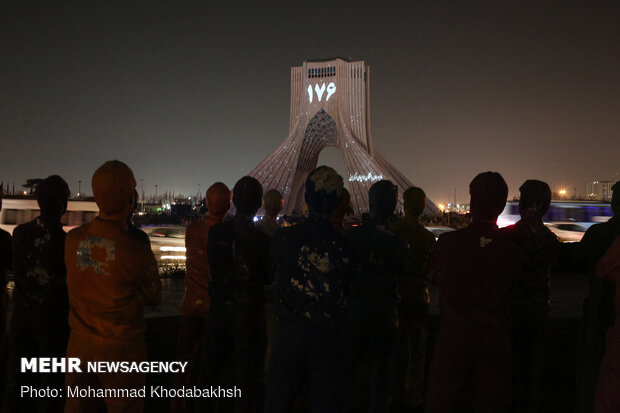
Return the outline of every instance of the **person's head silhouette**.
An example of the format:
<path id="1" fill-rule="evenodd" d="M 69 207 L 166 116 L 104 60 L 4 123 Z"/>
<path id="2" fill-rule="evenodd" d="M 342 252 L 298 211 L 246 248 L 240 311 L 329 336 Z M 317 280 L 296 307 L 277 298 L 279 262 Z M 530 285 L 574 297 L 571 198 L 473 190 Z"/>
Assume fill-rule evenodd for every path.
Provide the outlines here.
<path id="1" fill-rule="evenodd" d="M 505 207 L 508 193 L 508 187 L 500 173 L 487 171 L 479 174 L 471 181 L 469 191 L 471 196 L 470 207 L 472 219 L 476 221 L 495 222 Z"/>
<path id="2" fill-rule="evenodd" d="M 312 171 L 307 178 L 305 185 L 305 199 L 311 214 L 315 214 L 323 216 L 330 217 L 333 212 L 340 204 L 343 190 L 343 181 L 341 176 L 332 168 L 325 166 L 321 166 Z"/>
<path id="3" fill-rule="evenodd" d="M 421 188 L 417 187 L 409 187 L 403 194 L 404 208 L 405 216 L 410 217 L 418 217 L 423 213 L 426 201 L 426 197 L 425 193 Z"/>
<path id="4" fill-rule="evenodd" d="M 536 225 L 542 222 L 542 218 L 547 212 L 549 208 L 551 200 L 551 189 L 547 183 L 537 180 L 526 180 L 519 189 L 520 193 L 519 210 L 522 221 L 530 225 Z"/>
<path id="5" fill-rule="evenodd" d="M 369 191 L 369 204 L 371 217 L 378 219 L 388 219 L 393 213 L 397 203 L 398 191 L 397 186 L 388 180 L 382 180 L 372 185 Z"/>
<path id="6" fill-rule="evenodd" d="M 233 203 L 236 208 L 236 214 L 242 216 L 253 217 L 261 206 L 263 192 L 261 184 L 254 178 L 249 176 L 245 176 L 238 180 L 233 189 Z"/>
<path id="7" fill-rule="evenodd" d="M 66 210 L 67 206 L 67 200 L 70 194 L 69 187 L 63 178 L 57 175 L 52 175 L 45 179 L 37 185 L 36 192 L 37 201 L 40 208 L 42 218 L 51 222 L 59 222 Z"/>

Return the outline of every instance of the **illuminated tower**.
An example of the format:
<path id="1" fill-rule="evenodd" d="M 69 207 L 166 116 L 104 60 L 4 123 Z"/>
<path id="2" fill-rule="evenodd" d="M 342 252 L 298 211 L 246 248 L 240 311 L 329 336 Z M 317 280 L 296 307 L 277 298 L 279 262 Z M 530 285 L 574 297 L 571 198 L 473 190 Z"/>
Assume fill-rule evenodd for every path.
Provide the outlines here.
<path id="1" fill-rule="evenodd" d="M 286 140 L 270 155 L 248 174 L 261 182 L 265 191 L 274 188 L 284 195 L 284 214 L 301 215 L 304 205 L 305 181 L 309 173 L 316 168 L 319 154 L 323 148 L 330 146 L 340 149 L 348 176 L 342 177 L 347 181 L 351 197 L 351 206 L 357 214 L 368 210 L 368 190 L 373 183 L 382 179 L 389 179 L 399 187 L 399 208 L 402 207 L 402 195 L 404 190 L 412 185 L 400 172 L 383 158 L 372 146 L 369 110 L 369 67 L 362 61 L 354 62 L 341 58 L 305 61 L 303 65 L 291 68 L 291 97 L 289 134 Z M 428 214 L 436 213 L 439 209 L 429 200 L 424 211 Z"/>

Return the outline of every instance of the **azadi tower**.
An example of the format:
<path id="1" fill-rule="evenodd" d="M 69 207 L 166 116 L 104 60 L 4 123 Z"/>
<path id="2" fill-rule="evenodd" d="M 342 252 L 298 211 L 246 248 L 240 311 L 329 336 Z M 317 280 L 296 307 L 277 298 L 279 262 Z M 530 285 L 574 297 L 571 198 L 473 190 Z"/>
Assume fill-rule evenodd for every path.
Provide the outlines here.
<path id="1" fill-rule="evenodd" d="M 291 97 L 289 134 L 285 141 L 270 155 L 248 174 L 261 182 L 265 191 L 274 188 L 284 195 L 284 215 L 301 215 L 304 209 L 305 181 L 309 173 L 316 168 L 319 154 L 326 147 L 331 146 L 339 149 L 343 155 L 347 176 L 343 177 L 351 194 L 351 206 L 357 215 L 368 210 L 368 190 L 373 183 L 383 179 L 392 180 L 399 188 L 399 199 L 398 208 L 402 208 L 402 192 L 413 184 L 373 148 L 370 130 L 369 101 L 369 67 L 362 61 L 355 62 L 341 58 L 306 61 L 301 66 L 291 67 Z M 439 211 L 431 201 L 427 201 L 425 212 L 430 215 Z"/>

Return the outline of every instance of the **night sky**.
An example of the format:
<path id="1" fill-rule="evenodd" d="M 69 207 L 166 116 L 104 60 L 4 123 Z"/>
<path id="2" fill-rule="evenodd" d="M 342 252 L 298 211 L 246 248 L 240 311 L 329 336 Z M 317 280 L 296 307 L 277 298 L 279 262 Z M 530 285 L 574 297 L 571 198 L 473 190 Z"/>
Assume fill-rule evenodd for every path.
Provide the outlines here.
<path id="1" fill-rule="evenodd" d="M 76 193 L 81 179 L 83 192 L 89 192 L 92 173 L 104 160 L 120 159 L 130 166 L 147 194 L 164 190 L 193 194 L 218 180 L 230 185 L 257 165 L 287 137 L 289 121 L 290 68 L 310 59 L 339 56 L 365 61 L 370 65 L 371 129 L 375 148 L 415 184 L 423 187 L 434 202 L 446 202 L 456 187 L 458 202 L 468 202 L 468 183 L 479 171 L 498 170 L 507 179 L 512 197 L 526 178 L 545 179 L 555 191 L 562 186 L 585 195 L 586 183 L 598 179 L 620 180 L 620 7 L 617 2 L 546 1 L 534 6 L 520 2 L 486 2 L 422 1 L 403 6 L 366 5 L 362 2 L 262 2 L 251 5 L 239 2 L 96 2 L 81 2 L 60 8 L 39 2 L 3 2 L 0 14 L 1 53 L 0 58 L 0 179 L 21 188 L 26 179 L 61 174 Z M 327 149 L 318 160 L 341 169 L 343 163 L 335 149 Z"/>

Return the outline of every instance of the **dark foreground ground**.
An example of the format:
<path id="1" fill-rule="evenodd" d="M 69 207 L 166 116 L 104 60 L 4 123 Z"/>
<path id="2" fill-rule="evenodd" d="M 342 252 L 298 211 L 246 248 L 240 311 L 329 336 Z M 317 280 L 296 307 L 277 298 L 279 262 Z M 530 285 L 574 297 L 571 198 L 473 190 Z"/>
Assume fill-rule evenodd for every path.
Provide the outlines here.
<path id="1" fill-rule="evenodd" d="M 556 273 L 552 279 L 550 319 L 544 370 L 545 380 L 545 413 L 554 412 L 569 413 L 574 412 L 575 398 L 575 355 L 582 313 L 581 305 L 587 292 L 587 281 L 583 275 L 570 273 Z M 145 314 L 148 327 L 146 334 L 146 340 L 149 351 L 149 360 L 170 361 L 175 359 L 180 307 L 183 294 L 183 278 L 163 279 L 164 288 L 162 304 L 147 308 Z M 439 315 L 436 292 L 432 292 L 431 315 L 428 344 L 428 364 L 432 358 L 432 351 L 434 340 L 439 328 Z M 169 412 L 169 399 L 147 398 L 145 411 L 157 413 Z M 148 374 L 147 379 L 147 387 L 161 385 L 167 388 L 171 388 L 171 376 L 166 374 Z M 368 389 L 361 385 L 355 388 L 355 405 L 359 406 L 358 412 L 367 411 Z M 301 402 L 298 412 L 310 411 Z M 2 375 L 4 375 L 4 360 L 0 360 Z M 460 412 L 467 413 L 468 409 L 464 405 Z M 0 388 L 3 383 L 0 378 Z"/>
<path id="2" fill-rule="evenodd" d="M 569 413 L 574 411 L 575 399 L 575 355 L 580 326 L 581 312 L 581 304 L 587 291 L 586 280 L 579 274 L 562 273 L 554 275 L 552 283 L 552 304 L 547 343 L 545 367 L 545 412 L 556 412 Z M 176 341 L 178 329 L 178 308 L 182 291 L 182 283 L 178 280 L 171 280 L 166 286 L 166 293 L 162 307 L 149 310 L 147 321 L 149 327 L 146 336 L 150 360 L 174 360 Z M 429 363 L 432 356 L 432 346 L 439 327 L 438 309 L 436 303 L 436 294 L 433 294 L 432 315 L 429 332 Z M 168 412 L 169 400 L 155 399 L 146 399 L 146 412 Z M 157 385 L 170 386 L 171 380 L 169 375 L 152 374 L 147 377 L 147 385 Z M 359 399 L 360 412 L 364 410 L 368 392 L 360 389 L 356 393 Z M 464 413 L 468 410 L 463 408 Z"/>

